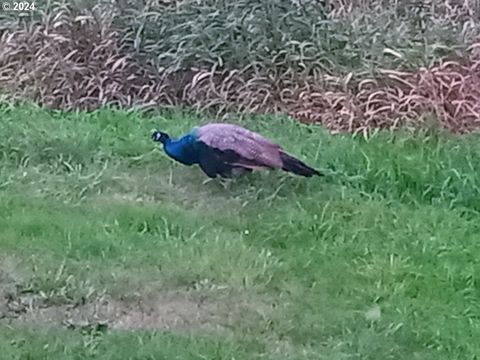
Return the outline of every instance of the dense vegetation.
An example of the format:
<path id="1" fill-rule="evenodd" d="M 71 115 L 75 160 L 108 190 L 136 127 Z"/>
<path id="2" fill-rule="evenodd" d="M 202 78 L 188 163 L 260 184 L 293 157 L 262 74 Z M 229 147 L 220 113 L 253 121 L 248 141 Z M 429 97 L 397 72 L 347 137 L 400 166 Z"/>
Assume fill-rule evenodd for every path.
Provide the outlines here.
<path id="1" fill-rule="evenodd" d="M 478 45 L 480 10 L 475 0 L 428 2 L 366 0 L 362 1 L 227 0 L 221 1 L 119 1 L 54 1 L 38 5 L 39 11 L 21 16 L 17 13 L 5 13 L 0 24 L 0 86 L 21 97 L 27 97 L 50 107 L 64 109 L 94 109 L 109 103 L 126 108 L 135 105 L 145 109 L 185 106 L 217 115 L 258 112 L 285 112 L 302 121 L 320 123 L 333 130 L 362 131 L 369 128 L 425 125 L 433 115 L 441 125 L 457 132 L 472 131 L 480 112 L 479 65 Z"/>

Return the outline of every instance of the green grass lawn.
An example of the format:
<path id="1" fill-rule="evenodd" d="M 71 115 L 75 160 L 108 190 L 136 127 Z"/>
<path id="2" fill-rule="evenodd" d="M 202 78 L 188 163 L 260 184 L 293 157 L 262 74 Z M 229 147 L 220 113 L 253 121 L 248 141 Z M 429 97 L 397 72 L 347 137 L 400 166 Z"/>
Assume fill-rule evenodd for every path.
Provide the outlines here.
<path id="1" fill-rule="evenodd" d="M 239 179 L 226 188 L 216 182 L 201 183 L 206 178 L 198 167 L 187 167 L 171 162 L 149 138 L 154 127 L 179 135 L 205 120 L 176 114 L 146 118 L 134 113 L 105 110 L 88 114 L 60 114 L 32 108 L 0 108 L 0 352 L 2 359 L 329 359 L 477 359 L 480 349 L 480 174 L 480 144 L 476 136 L 457 138 L 445 135 L 376 134 L 368 139 L 346 135 L 330 135 L 319 127 L 307 127 L 277 116 L 243 120 L 243 124 L 279 142 L 289 151 L 328 173 L 324 178 L 302 178 L 279 172 L 259 173 Z"/>

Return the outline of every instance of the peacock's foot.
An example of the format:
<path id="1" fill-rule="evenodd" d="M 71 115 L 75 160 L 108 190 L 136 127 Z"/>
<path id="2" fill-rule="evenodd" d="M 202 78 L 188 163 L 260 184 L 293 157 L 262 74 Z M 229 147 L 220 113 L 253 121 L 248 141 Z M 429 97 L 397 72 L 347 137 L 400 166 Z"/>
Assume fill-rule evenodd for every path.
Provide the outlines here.
<path id="1" fill-rule="evenodd" d="M 207 185 L 205 184 L 211 183 L 209 182 L 216 180 L 213 178 L 208 178 L 202 182 L 202 185 Z"/>

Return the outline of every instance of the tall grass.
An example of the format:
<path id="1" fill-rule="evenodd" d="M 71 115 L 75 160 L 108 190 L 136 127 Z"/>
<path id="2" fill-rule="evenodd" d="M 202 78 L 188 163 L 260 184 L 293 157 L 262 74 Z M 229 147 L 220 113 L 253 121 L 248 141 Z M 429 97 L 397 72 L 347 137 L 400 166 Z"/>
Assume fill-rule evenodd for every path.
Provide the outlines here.
<path id="1" fill-rule="evenodd" d="M 478 59 L 476 39 L 479 34 L 478 4 L 471 0 L 458 5 L 443 3 L 366 1 L 359 3 L 336 1 L 330 2 L 278 0 L 273 1 L 226 0 L 222 1 L 143 2 L 125 1 L 80 1 L 74 2 L 57 1 L 38 3 L 38 11 L 19 16 L 9 13 L 2 14 L 0 30 L 0 84 L 7 95 L 32 99 L 53 108 L 70 109 L 94 109 L 107 104 L 123 107 L 137 106 L 148 109 L 161 107 L 186 106 L 220 116 L 230 113 L 287 113 L 304 122 L 319 122 L 335 130 L 362 131 L 368 128 L 417 124 L 425 114 L 434 113 L 440 124 L 456 131 L 471 131 L 478 116 Z"/>

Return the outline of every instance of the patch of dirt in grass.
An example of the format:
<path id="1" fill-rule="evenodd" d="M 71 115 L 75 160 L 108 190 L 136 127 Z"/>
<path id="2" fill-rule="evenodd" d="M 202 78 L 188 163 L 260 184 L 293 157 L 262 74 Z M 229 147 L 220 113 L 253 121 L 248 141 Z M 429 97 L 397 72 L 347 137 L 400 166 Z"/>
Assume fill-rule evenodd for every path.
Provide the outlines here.
<path id="1" fill-rule="evenodd" d="M 45 305 L 42 301 L 41 296 L 29 294 L 17 296 L 2 294 L 3 316 L 0 320 L 0 324 L 7 323 L 11 325 L 22 324 L 37 324 L 55 326 L 66 326 L 70 328 L 88 328 L 100 326 L 105 326 L 111 329 L 124 330 L 134 330 L 175 329 L 182 330 L 227 328 L 247 313 L 253 315 L 265 312 L 266 305 L 255 300 L 241 299 L 225 296 L 202 295 L 196 292 L 184 291 L 169 291 L 153 295 L 139 296 L 134 300 L 125 301 L 103 296 L 85 304 L 75 305 Z"/>
<path id="2" fill-rule="evenodd" d="M 18 265 L 19 261 L 12 257 L 4 257 L 0 256 L 0 321 L 8 315 L 9 309 L 10 298 L 12 293 L 15 293 L 16 286 L 14 285 L 20 280 L 20 275 L 18 271 Z"/>
<path id="3" fill-rule="evenodd" d="M 268 314 L 272 312 L 273 308 L 266 299 L 259 295 L 234 292 L 224 290 L 190 290 L 184 289 L 170 290 L 146 287 L 141 290 L 136 289 L 129 292 L 113 295 L 95 291 L 91 295 L 82 288 L 81 281 L 79 291 L 70 291 L 69 287 L 61 286 L 63 282 L 55 288 L 33 286 L 35 277 L 39 274 L 28 272 L 23 264 L 13 258 L 4 258 L 0 257 L 0 326 L 32 325 L 37 326 L 65 327 L 73 329 L 95 329 L 101 327 L 117 330 L 165 330 L 169 329 L 182 330 L 217 330 L 226 331 L 230 328 L 238 326 L 239 322 L 258 323 Z M 49 287 L 58 285 L 48 283 Z"/>

